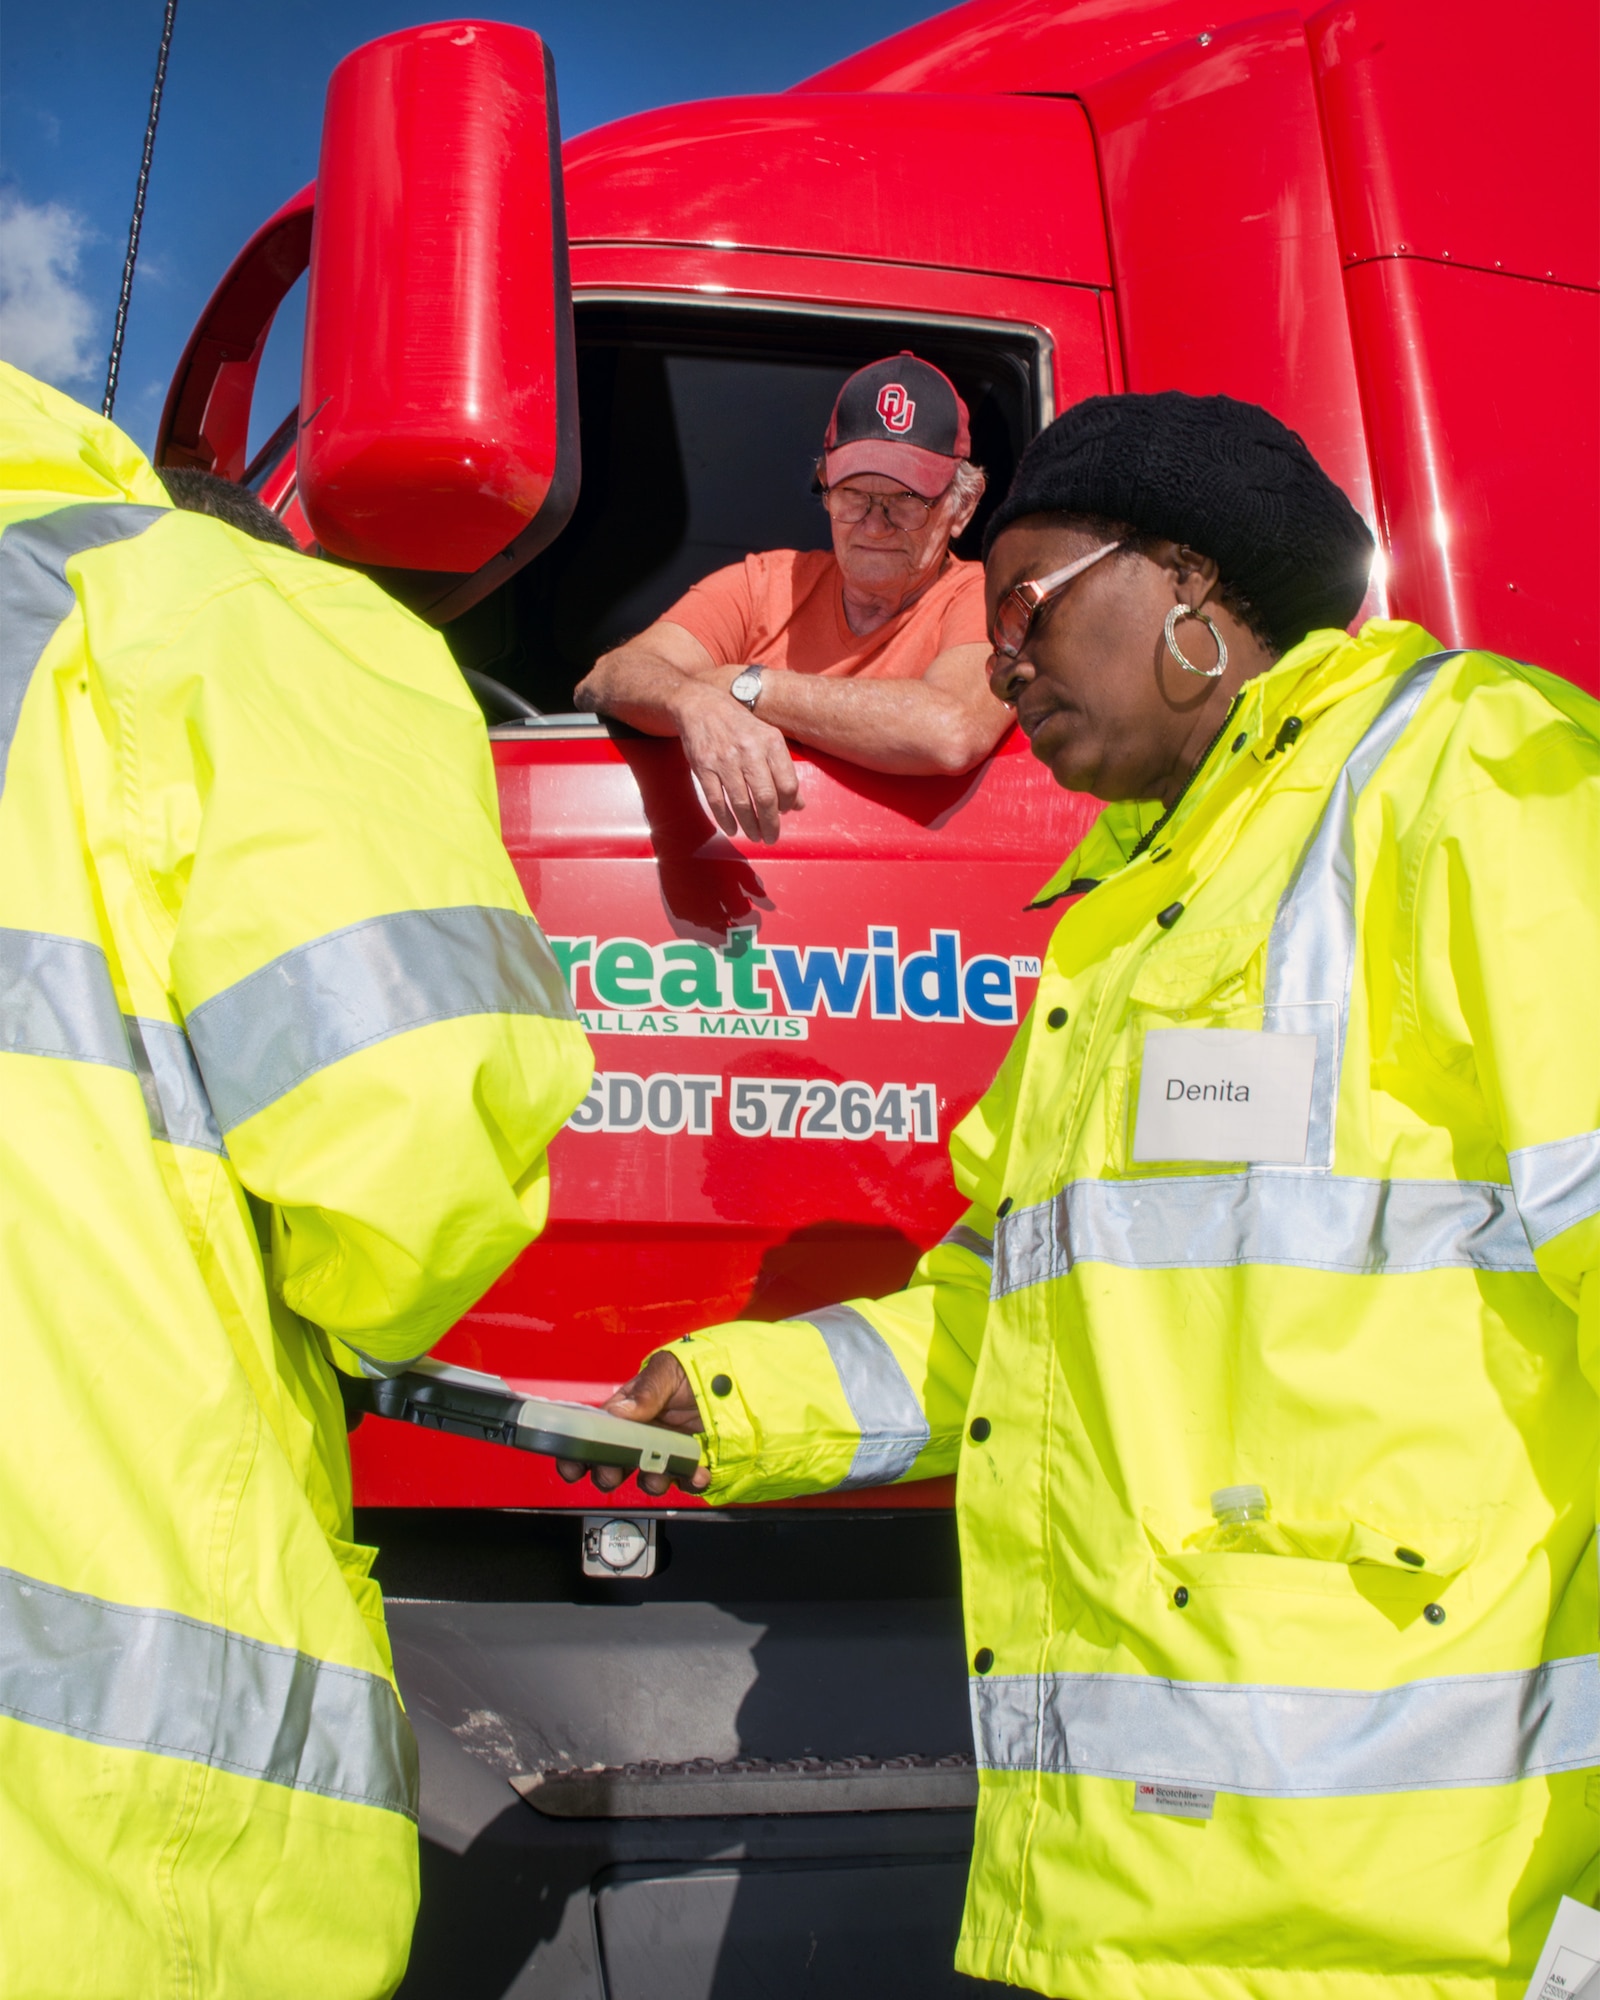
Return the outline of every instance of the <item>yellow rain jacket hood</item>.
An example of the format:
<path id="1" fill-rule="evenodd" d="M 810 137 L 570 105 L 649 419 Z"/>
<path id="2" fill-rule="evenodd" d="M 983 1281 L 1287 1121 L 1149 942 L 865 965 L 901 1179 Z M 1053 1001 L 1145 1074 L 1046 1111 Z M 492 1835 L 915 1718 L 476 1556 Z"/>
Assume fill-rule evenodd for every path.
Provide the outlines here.
<path id="1" fill-rule="evenodd" d="M 353 1544 L 345 1422 L 330 1359 L 381 1370 L 424 1352 L 541 1228 L 547 1209 L 546 1144 L 588 1085 L 590 1054 L 501 843 L 486 730 L 441 641 L 364 579 L 172 509 L 152 469 L 115 427 L 0 364 L 0 1355 L 8 1427 L 0 1465 L 0 1990 L 11 2000 L 46 1995 L 374 1997 L 403 1973 L 417 1894 L 414 1745 L 395 1690 L 371 1551 Z"/>
<path id="2" fill-rule="evenodd" d="M 1600 706 L 1552 676 L 1477 652 L 1442 653 L 1417 626 L 1376 621 L 1355 638 L 1318 632 L 1248 687 L 1174 814 L 1113 807 L 1046 893 L 1091 880 L 1054 933 L 1033 1006 L 991 1091 L 955 1133 L 951 1158 L 969 1210 L 899 1296 L 824 1310 L 799 1323 L 717 1327 L 675 1346 L 706 1415 L 714 1499 L 736 1502 L 955 1471 L 981 1809 L 958 1966 L 1070 2000 L 1519 2000 L 1562 1893 L 1592 1901 L 1600 1881 L 1600 1722 L 1595 1535 L 1600 1371 Z M 1174 1049 L 1299 1063 L 1298 1138 L 1244 1164 L 1213 1143 L 1140 1126 L 1193 1080 L 1213 1132 L 1227 1067 L 1173 1073 Z"/>

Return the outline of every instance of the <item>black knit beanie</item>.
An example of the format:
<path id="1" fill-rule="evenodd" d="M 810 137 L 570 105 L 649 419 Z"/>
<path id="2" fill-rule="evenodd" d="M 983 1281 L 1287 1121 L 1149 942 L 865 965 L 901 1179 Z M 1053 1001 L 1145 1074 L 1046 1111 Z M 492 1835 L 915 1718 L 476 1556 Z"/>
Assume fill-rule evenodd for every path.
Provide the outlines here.
<path id="1" fill-rule="evenodd" d="M 1217 562 L 1221 584 L 1245 599 L 1276 648 L 1286 650 L 1316 628 L 1349 626 L 1365 595 L 1374 546 L 1372 535 L 1347 498 L 1319 466 L 1299 436 L 1262 408 L 1221 395 L 1202 397 L 1171 391 L 1091 397 L 1066 411 L 1029 445 L 984 537 L 985 557 L 1000 531 L 1021 517 L 1037 514 L 1095 515 L 1189 546 Z"/>

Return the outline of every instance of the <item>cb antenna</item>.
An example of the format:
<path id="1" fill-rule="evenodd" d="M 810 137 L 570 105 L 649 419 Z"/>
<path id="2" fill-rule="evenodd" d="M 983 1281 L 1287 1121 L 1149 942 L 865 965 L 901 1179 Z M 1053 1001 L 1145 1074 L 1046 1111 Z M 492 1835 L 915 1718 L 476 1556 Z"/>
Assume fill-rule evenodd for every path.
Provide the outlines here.
<path id="1" fill-rule="evenodd" d="M 101 414 L 109 420 L 113 412 L 139 243 L 178 0 L 166 0 L 156 68 L 132 214 L 108 366 Z"/>

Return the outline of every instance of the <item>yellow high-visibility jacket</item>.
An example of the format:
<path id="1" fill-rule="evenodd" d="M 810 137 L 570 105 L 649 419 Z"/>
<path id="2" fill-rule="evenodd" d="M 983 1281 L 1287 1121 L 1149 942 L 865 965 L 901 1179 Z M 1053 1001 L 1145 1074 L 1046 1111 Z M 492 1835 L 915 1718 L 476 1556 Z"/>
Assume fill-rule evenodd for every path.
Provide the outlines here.
<path id="1" fill-rule="evenodd" d="M 370 1549 L 353 1545 L 346 1427 L 329 1352 L 382 1369 L 424 1352 L 541 1228 L 547 1209 L 546 1144 L 586 1088 L 591 1056 L 500 840 L 485 726 L 440 640 L 366 580 L 171 508 L 150 466 L 114 426 L 0 365 L 0 1584 L 0 1991 L 10 2000 L 90 1994 L 147 2000 L 374 2000 L 404 1972 L 417 1894 L 415 1747 L 396 1692 Z"/>
<path id="2" fill-rule="evenodd" d="M 1072 2000 L 1519 2000 L 1561 1894 L 1592 1901 L 1600 1884 L 1600 1672 L 1595 1533 L 1600 1371 L 1600 706 L 1553 676 L 1478 652 L 1441 653 L 1417 626 L 1382 620 L 1355 637 L 1319 631 L 1251 684 L 1166 825 L 1151 807 L 1111 808 L 1051 887 L 1097 878 L 1056 929 L 1032 1008 L 991 1091 L 953 1137 L 954 1175 L 972 1208 L 901 1293 L 774 1326 L 737 1322 L 675 1345 L 706 1414 L 714 1500 L 743 1501 L 955 1471 L 980 1807 L 959 1967 Z M 1135 1159 L 1134 1135 L 1151 1032 L 1200 1029 L 1309 1038 L 1305 1158 L 1257 1164 Z M 1213 1516 L 1212 1494 L 1236 1484 L 1263 1488 L 1268 1518 L 1229 1527 Z"/>

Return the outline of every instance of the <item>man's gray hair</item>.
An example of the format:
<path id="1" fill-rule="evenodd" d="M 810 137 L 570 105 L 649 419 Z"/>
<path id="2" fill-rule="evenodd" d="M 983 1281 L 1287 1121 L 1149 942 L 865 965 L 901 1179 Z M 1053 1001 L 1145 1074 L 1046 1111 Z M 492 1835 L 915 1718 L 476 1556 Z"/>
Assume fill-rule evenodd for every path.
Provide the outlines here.
<path id="1" fill-rule="evenodd" d="M 957 464 L 952 484 L 955 498 L 963 503 L 981 498 L 987 483 L 985 471 L 970 460 L 961 460 Z"/>

